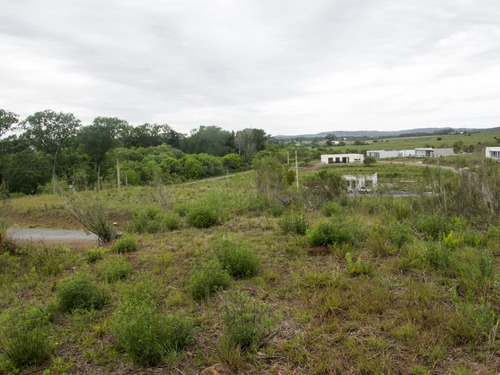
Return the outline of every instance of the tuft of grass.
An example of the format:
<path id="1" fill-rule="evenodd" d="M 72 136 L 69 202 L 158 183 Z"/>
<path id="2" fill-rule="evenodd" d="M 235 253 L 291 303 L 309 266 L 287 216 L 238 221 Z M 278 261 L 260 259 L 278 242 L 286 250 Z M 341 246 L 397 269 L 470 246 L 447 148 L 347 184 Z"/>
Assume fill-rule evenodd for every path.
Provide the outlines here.
<path id="1" fill-rule="evenodd" d="M 133 293 L 127 296 L 115 314 L 115 323 L 112 330 L 122 348 L 136 364 L 143 366 L 151 366 L 163 362 L 171 362 L 178 358 L 178 353 L 193 341 L 193 325 L 191 320 L 178 314 L 165 314 L 160 312 L 156 303 L 153 299 L 142 296 L 138 298 L 138 293 Z"/>
<path id="2" fill-rule="evenodd" d="M 283 216 L 278 222 L 280 227 L 284 234 L 293 233 L 300 235 L 305 235 L 309 227 L 309 223 L 304 215 L 292 211 L 287 215 Z"/>
<path id="3" fill-rule="evenodd" d="M 76 309 L 87 309 L 100 308 L 104 305 L 106 298 L 103 292 L 98 287 L 95 281 L 88 273 L 76 272 L 58 286 L 57 291 L 58 307 L 63 312 L 70 312 Z"/>
<path id="4" fill-rule="evenodd" d="M 187 214 L 187 223 L 197 228 L 207 228 L 218 224 L 219 219 L 218 215 L 217 210 L 209 206 L 197 206 L 190 209 Z"/>
<path id="5" fill-rule="evenodd" d="M 31 328 L 19 326 L 11 334 L 11 338 L 2 343 L 5 358 L 11 363 L 15 369 L 22 369 L 31 365 L 38 365 L 47 361 L 50 357 L 52 353 L 52 345 L 49 336 L 49 330 L 45 327 L 35 327 Z"/>
<path id="6" fill-rule="evenodd" d="M 346 262 L 345 267 L 347 272 L 350 276 L 367 275 L 373 275 L 373 268 L 372 264 L 368 261 L 366 262 L 362 262 L 361 255 L 357 257 L 356 261 L 353 261 L 352 255 L 349 251 L 345 256 Z"/>
<path id="7" fill-rule="evenodd" d="M 231 277 L 227 270 L 224 269 L 219 260 L 215 258 L 207 259 L 194 268 L 188 282 L 187 289 L 190 295 L 195 299 L 199 299 L 204 298 L 211 294 L 228 286 L 231 281 Z"/>
<path id="8" fill-rule="evenodd" d="M 239 346 L 244 349 L 249 348 L 257 349 L 263 343 L 264 339 L 273 332 L 275 323 L 270 312 L 270 308 L 264 303 L 251 298 L 244 294 L 238 293 L 233 296 L 225 305 L 222 317 L 225 327 L 225 334 L 232 343 Z"/>
<path id="9" fill-rule="evenodd" d="M 110 250 L 121 254 L 126 253 L 132 252 L 136 250 L 138 245 L 136 239 L 132 237 L 124 236 L 126 237 L 122 237 L 117 240 L 111 245 Z"/>
<path id="10" fill-rule="evenodd" d="M 168 213 L 157 207 L 146 207 L 135 212 L 132 216 L 132 222 L 130 226 L 130 231 L 137 233 L 154 233 L 163 232 L 167 230 L 176 230 L 179 226 L 179 220 L 178 216 L 172 213 Z"/>
<path id="11" fill-rule="evenodd" d="M 103 258 L 104 254 L 104 249 L 100 247 L 95 247 L 88 250 L 87 249 L 86 258 L 87 263 L 94 263 L 99 260 Z"/>
<path id="12" fill-rule="evenodd" d="M 111 257 L 98 264 L 97 269 L 98 274 L 107 282 L 110 283 L 126 278 L 131 271 L 132 267 L 130 263 L 125 259 L 118 257 Z"/>
<path id="13" fill-rule="evenodd" d="M 248 278 L 253 276 L 257 273 L 259 265 L 259 261 L 256 253 L 245 244 L 237 243 L 228 239 L 219 239 L 213 243 L 213 250 L 217 258 L 225 270 L 227 270 L 232 277 L 239 278 Z"/>

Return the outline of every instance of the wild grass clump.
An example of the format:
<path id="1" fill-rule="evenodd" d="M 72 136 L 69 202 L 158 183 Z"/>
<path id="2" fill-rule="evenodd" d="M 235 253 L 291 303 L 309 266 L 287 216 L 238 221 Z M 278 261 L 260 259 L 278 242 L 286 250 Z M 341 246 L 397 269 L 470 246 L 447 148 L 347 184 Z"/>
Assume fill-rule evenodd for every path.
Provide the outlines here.
<path id="1" fill-rule="evenodd" d="M 373 256 L 377 257 L 381 257 L 393 254 L 395 253 L 397 249 L 385 235 L 379 230 L 377 226 L 371 231 L 371 232 L 366 241 L 367 247 Z"/>
<path id="2" fill-rule="evenodd" d="M 271 311 L 269 306 L 262 302 L 251 298 L 244 294 L 239 293 L 234 296 L 226 303 L 222 316 L 225 328 L 225 334 L 232 343 L 244 349 L 250 348 L 257 349 L 272 332 L 275 328 L 275 320 L 272 316 Z"/>
<path id="3" fill-rule="evenodd" d="M 228 271 L 230 275 L 236 278 L 248 278 L 253 276 L 258 272 L 259 261 L 255 252 L 245 244 L 240 243 L 227 239 L 220 239 L 215 241 L 212 247 L 215 255 L 224 269 Z"/>
<path id="4" fill-rule="evenodd" d="M 436 213 L 430 214 L 423 217 L 418 220 L 416 224 L 417 227 L 428 239 L 437 240 L 448 234 L 452 228 L 450 223 L 447 218 L 443 218 L 441 214 Z"/>
<path id="5" fill-rule="evenodd" d="M 350 243 L 354 243 L 358 240 L 361 240 L 362 233 L 357 226 L 353 222 L 341 221 L 331 221 L 327 222 L 321 222 L 315 227 L 307 231 L 307 240 L 311 246 L 326 246 L 334 244 Z"/>
<path id="6" fill-rule="evenodd" d="M 340 215 L 342 212 L 342 208 L 338 202 L 334 201 L 328 201 L 323 204 L 323 205 L 321 209 L 321 213 L 325 216 L 328 217 L 332 217 Z"/>
<path id="7" fill-rule="evenodd" d="M 126 278 L 132 269 L 131 265 L 127 260 L 120 257 L 111 257 L 97 264 L 97 272 L 106 282 L 111 283 Z"/>
<path id="8" fill-rule="evenodd" d="M 217 210 L 213 207 L 207 206 L 200 206 L 202 205 L 191 208 L 187 214 L 187 223 L 197 228 L 207 228 L 218 224 L 219 218 Z"/>
<path id="9" fill-rule="evenodd" d="M 192 331 L 193 327 L 191 319 L 186 318 L 178 314 L 160 312 L 155 300 L 146 296 L 138 297 L 138 293 L 133 293 L 125 298 L 114 317 L 115 323 L 112 330 L 116 337 L 120 346 L 136 364 L 143 366 L 152 366 L 162 362 L 168 362 L 177 357 L 178 352 L 183 350 L 193 339 Z"/>
<path id="10" fill-rule="evenodd" d="M 357 257 L 356 261 L 353 261 L 352 253 L 348 252 L 345 256 L 346 262 L 345 267 L 347 272 L 350 276 L 367 275 L 373 275 L 373 267 L 370 261 L 363 262 L 361 256 Z"/>
<path id="11" fill-rule="evenodd" d="M 231 277 L 227 270 L 225 269 L 217 258 L 210 258 L 205 260 L 195 267 L 192 272 L 188 282 L 187 289 L 190 295 L 195 299 L 201 299 L 206 297 L 211 294 L 228 286 L 231 281 Z"/>
<path id="12" fill-rule="evenodd" d="M 101 247 L 95 247 L 88 250 L 87 249 L 86 258 L 87 263 L 94 263 L 103 258 L 104 256 L 104 249 Z"/>
<path id="13" fill-rule="evenodd" d="M 305 216 L 305 215 L 297 213 L 294 210 L 287 215 L 283 216 L 278 222 L 278 223 L 284 234 L 293 233 L 300 235 L 305 235 L 309 226 L 309 224 Z"/>
<path id="14" fill-rule="evenodd" d="M 132 237 L 131 237 L 126 236 L 122 237 L 117 240 L 111 245 L 110 250 L 121 254 L 132 252 L 136 250 L 137 250 L 138 245 L 136 239 Z"/>
<path id="15" fill-rule="evenodd" d="M 174 213 L 168 213 L 157 207 L 147 207 L 135 212 L 132 216 L 132 222 L 130 226 L 130 231 L 137 233 L 154 233 L 163 232 L 167 230 L 176 230 L 179 226 L 179 219 Z"/>
<path id="16" fill-rule="evenodd" d="M 49 335 L 49 329 L 46 327 L 27 327 L 21 324 L 10 332 L 10 338 L 1 341 L 4 353 L 4 356 L 10 365 L 13 373 L 17 373 L 19 370 L 31 365 L 38 365 L 44 363 L 50 358 L 53 349 Z"/>
<path id="17" fill-rule="evenodd" d="M 412 209 L 411 204 L 407 201 L 401 198 L 402 199 L 395 200 L 393 203 L 392 209 L 392 213 L 396 220 L 400 222 L 406 220 L 410 219 L 412 213 Z"/>
<path id="18" fill-rule="evenodd" d="M 95 281 L 88 273 L 76 272 L 67 279 L 57 286 L 57 297 L 59 310 L 63 312 L 70 312 L 76 309 L 84 309 L 88 310 L 101 308 L 105 304 L 106 298 L 104 294 L 100 289 Z"/>

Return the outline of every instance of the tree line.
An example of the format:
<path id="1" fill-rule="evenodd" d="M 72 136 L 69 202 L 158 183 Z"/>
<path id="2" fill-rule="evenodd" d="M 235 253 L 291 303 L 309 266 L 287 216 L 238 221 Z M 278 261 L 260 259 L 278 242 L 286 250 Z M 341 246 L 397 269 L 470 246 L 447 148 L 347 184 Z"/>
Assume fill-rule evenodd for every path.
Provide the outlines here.
<path id="1" fill-rule="evenodd" d="M 120 162 L 120 177 L 123 183 L 135 185 L 146 184 L 157 178 L 181 181 L 218 175 L 243 168 L 254 154 L 265 149 L 269 136 L 261 129 L 249 128 L 235 132 L 225 130 L 216 126 L 200 126 L 188 135 L 177 132 L 167 124 L 144 124 L 132 127 L 127 121 L 114 117 L 96 117 L 91 124 L 84 125 L 73 114 L 48 110 L 37 112 L 21 120 L 17 114 L 0 108 L 0 182 L 5 192 L 33 194 L 55 179 L 62 179 L 73 185 L 92 186 L 101 181 L 116 179 L 116 159 Z"/>

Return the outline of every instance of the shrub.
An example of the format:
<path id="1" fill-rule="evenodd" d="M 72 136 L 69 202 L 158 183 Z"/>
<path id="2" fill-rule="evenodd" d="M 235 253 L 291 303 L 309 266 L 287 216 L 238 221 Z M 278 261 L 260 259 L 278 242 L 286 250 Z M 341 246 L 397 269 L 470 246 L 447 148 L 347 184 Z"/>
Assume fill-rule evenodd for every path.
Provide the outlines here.
<path id="1" fill-rule="evenodd" d="M 110 250 L 111 250 L 118 253 L 126 253 L 135 251 L 137 248 L 137 242 L 135 238 L 131 237 L 122 237 L 117 240 L 110 248 Z"/>
<path id="2" fill-rule="evenodd" d="M 216 256 L 223 268 L 228 271 L 230 275 L 236 278 L 246 278 L 254 276 L 258 269 L 259 262 L 256 254 L 245 245 L 236 243 L 227 239 L 223 239 L 215 242 L 213 249 Z"/>
<path id="3" fill-rule="evenodd" d="M 17 369 L 21 369 L 30 365 L 38 365 L 48 360 L 52 352 L 52 346 L 49 337 L 49 333 L 47 327 L 34 327 L 30 328 L 19 326 L 11 334 L 11 338 L 2 343 L 4 350 L 4 354 L 8 361 Z"/>
<path id="4" fill-rule="evenodd" d="M 323 222 L 319 224 L 314 228 L 307 232 L 307 239 L 311 246 L 327 246 L 333 244 L 351 243 L 355 241 L 354 240 L 353 232 L 348 224 L 343 222 L 335 221 L 337 222 Z"/>
<path id="5" fill-rule="evenodd" d="M 111 283 L 119 280 L 125 278 L 129 274 L 132 269 L 131 264 L 127 260 L 120 258 L 113 258 L 113 257 L 105 260 L 98 265 L 97 270 L 99 274 L 106 282 Z"/>
<path id="6" fill-rule="evenodd" d="M 99 308 L 103 306 L 106 299 L 102 291 L 99 290 L 94 280 L 89 274 L 77 272 L 73 274 L 65 281 L 60 284 L 57 289 L 58 306 L 61 311 L 68 312 L 78 309 L 86 309 Z"/>
<path id="7" fill-rule="evenodd" d="M 394 253 L 396 250 L 394 246 L 388 238 L 379 230 L 377 225 L 372 231 L 367 240 L 367 246 L 372 255 L 378 257 L 382 256 L 386 256 Z"/>
<path id="8" fill-rule="evenodd" d="M 270 314 L 270 308 L 265 304 L 259 301 L 253 299 L 243 294 L 235 294 L 225 306 L 222 316 L 225 326 L 226 336 L 235 344 L 245 348 L 257 348 L 267 336 L 273 332 L 274 322 Z"/>
<path id="9" fill-rule="evenodd" d="M 395 218 L 399 221 L 401 221 L 406 220 L 410 218 L 412 212 L 412 208 L 410 204 L 410 203 L 405 200 L 401 199 L 400 199 L 393 201 L 392 212 Z"/>
<path id="10" fill-rule="evenodd" d="M 172 213 L 168 213 L 163 216 L 162 221 L 162 226 L 167 229 L 171 231 L 175 230 L 179 228 L 180 221 L 178 216 Z"/>
<path id="11" fill-rule="evenodd" d="M 198 206 L 193 208 L 188 212 L 187 216 L 187 220 L 189 224 L 197 228 L 207 228 L 216 225 L 218 222 L 218 215 L 217 211 L 213 208 L 204 206 Z"/>
<path id="12" fill-rule="evenodd" d="M 305 235 L 309 226 L 309 224 L 305 216 L 292 211 L 291 213 L 281 218 L 278 223 L 283 232 L 287 234 L 291 232 L 300 235 Z"/>
<path id="13" fill-rule="evenodd" d="M 435 214 L 428 215 L 420 219 L 417 223 L 417 227 L 425 234 L 427 238 L 431 239 L 436 240 L 440 239 L 443 235 L 447 235 L 451 229 L 451 225 L 447 219 L 442 217 L 440 214 L 434 213 Z"/>
<path id="14" fill-rule="evenodd" d="M 223 267 L 217 259 L 207 259 L 193 270 L 189 280 L 187 288 L 192 297 L 196 299 L 200 299 L 205 297 L 212 293 L 224 288 L 228 286 L 231 280 L 229 273 Z"/>
<path id="15" fill-rule="evenodd" d="M 346 261 L 346 265 L 345 265 L 347 273 L 352 276 L 365 275 L 371 275 L 373 272 L 373 268 L 370 262 L 363 263 L 360 255 L 354 263 L 352 259 L 352 255 L 349 251 L 345 256 Z"/>
<path id="16" fill-rule="evenodd" d="M 113 327 L 113 331 L 120 345 L 136 364 L 143 366 L 149 366 L 157 364 L 166 358 L 180 350 L 184 349 L 192 340 L 192 321 L 177 314 L 160 314 L 154 300 L 146 297 L 137 298 L 137 292 L 127 297 L 115 314 L 115 323 Z"/>
<path id="17" fill-rule="evenodd" d="M 178 228 L 179 224 L 179 220 L 177 216 L 171 213 L 167 213 L 158 207 L 148 207 L 133 213 L 132 222 L 130 226 L 130 231 L 138 233 L 154 233 L 163 232 L 166 230 L 173 230 Z"/>
<path id="18" fill-rule="evenodd" d="M 329 217 L 340 215 L 342 212 L 342 208 L 339 203 L 338 203 L 334 201 L 328 201 L 323 204 L 323 205 L 321 209 L 321 212 L 324 216 Z"/>
<path id="19" fill-rule="evenodd" d="M 98 260 L 102 259 L 104 255 L 104 249 L 100 247 L 94 247 L 96 248 L 92 248 L 87 251 L 86 258 L 87 263 L 94 263 Z"/>

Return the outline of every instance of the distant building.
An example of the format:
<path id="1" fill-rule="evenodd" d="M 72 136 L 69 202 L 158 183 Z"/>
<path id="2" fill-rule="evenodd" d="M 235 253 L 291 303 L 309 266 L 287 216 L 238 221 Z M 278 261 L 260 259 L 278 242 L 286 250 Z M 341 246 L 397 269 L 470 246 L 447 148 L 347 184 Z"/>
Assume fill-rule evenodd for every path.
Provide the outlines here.
<path id="1" fill-rule="evenodd" d="M 398 153 L 398 157 L 415 157 L 415 149 L 411 149 L 413 150 L 399 150 Z"/>
<path id="2" fill-rule="evenodd" d="M 343 179 L 347 180 L 348 190 L 349 193 L 369 193 L 377 188 L 378 174 L 374 173 L 373 175 L 362 176 L 348 175 L 343 175 Z"/>
<path id="3" fill-rule="evenodd" d="M 435 149 L 431 148 L 415 148 L 415 157 L 420 158 L 432 158 L 437 157 L 452 156 L 453 154 L 453 148 L 439 148 Z"/>
<path id="4" fill-rule="evenodd" d="M 500 147 L 486 147 L 485 150 L 485 154 L 486 158 L 490 158 L 496 160 L 500 160 Z"/>
<path id="5" fill-rule="evenodd" d="M 389 158 L 398 157 L 398 151 L 394 150 L 390 151 L 380 150 L 374 150 L 370 151 L 367 151 L 366 154 L 367 157 L 372 157 L 378 159 Z"/>
<path id="6" fill-rule="evenodd" d="M 326 155 L 321 155 L 321 163 L 324 164 L 358 164 L 363 163 L 364 158 L 364 154 L 324 154 Z"/>

